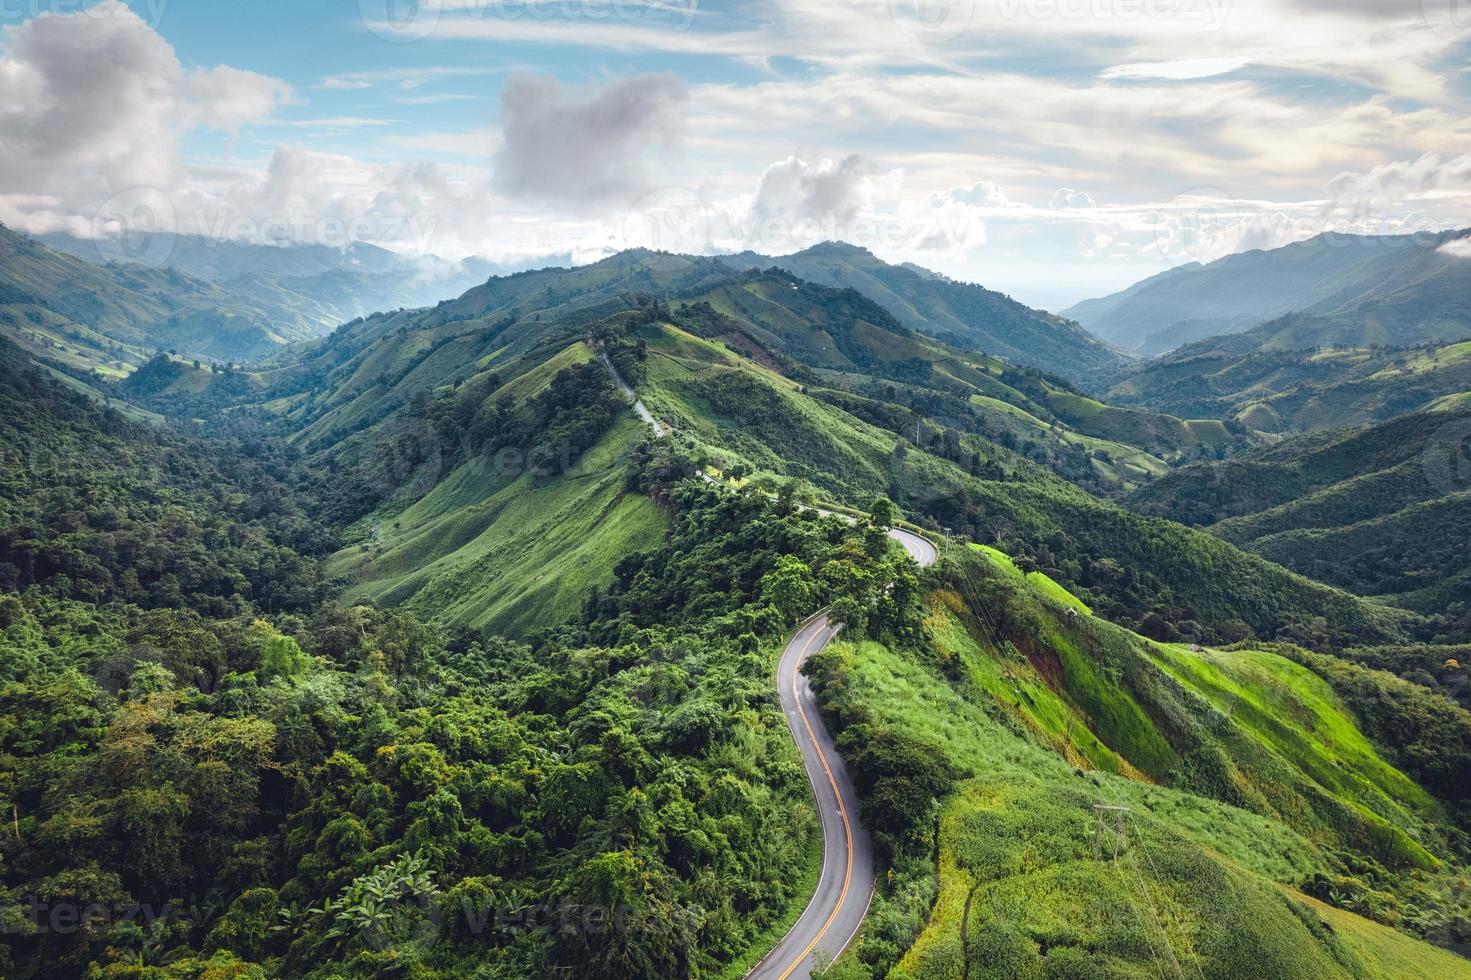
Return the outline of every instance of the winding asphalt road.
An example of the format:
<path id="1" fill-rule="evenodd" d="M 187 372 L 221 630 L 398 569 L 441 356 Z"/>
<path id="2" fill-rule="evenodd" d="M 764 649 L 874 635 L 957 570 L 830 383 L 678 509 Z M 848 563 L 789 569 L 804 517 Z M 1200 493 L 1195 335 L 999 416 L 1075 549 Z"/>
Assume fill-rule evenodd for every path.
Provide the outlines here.
<path id="1" fill-rule="evenodd" d="M 807 619 L 784 649 L 777 671 L 779 698 L 811 784 L 823 831 L 823 864 L 817 890 L 797 922 L 785 936 L 747 975 L 747 980 L 808 980 L 816 963 L 814 956 L 820 950 L 828 962 L 836 959 L 854 938 L 871 902 L 875 881 L 872 842 L 859 820 L 858 796 L 832 738 L 816 707 L 812 691 L 800 668 L 807 658 L 820 651 L 840 633 L 844 624 L 832 623 L 824 610 Z M 887 536 L 901 544 L 920 567 L 927 567 L 937 560 L 936 548 L 928 540 L 904 530 L 890 529 Z M 651 415 L 600 348 L 599 355 L 617 385 L 660 439 L 670 430 Z"/>
<path id="2" fill-rule="evenodd" d="M 843 629 L 822 611 L 805 622 L 785 648 L 776 674 L 780 701 L 810 780 L 823 829 L 823 864 L 817 890 L 799 920 L 770 953 L 748 975 L 748 980 L 807 980 L 816 964 L 814 954 L 820 950 L 831 963 L 852 940 L 869 908 L 875 882 L 871 836 L 858 820 L 858 797 L 833 740 L 818 711 L 808 682 L 799 669 L 807 658 L 823 649 Z M 933 545 L 921 536 L 893 528 L 887 534 L 902 545 L 922 568 L 934 563 L 938 555 Z"/>

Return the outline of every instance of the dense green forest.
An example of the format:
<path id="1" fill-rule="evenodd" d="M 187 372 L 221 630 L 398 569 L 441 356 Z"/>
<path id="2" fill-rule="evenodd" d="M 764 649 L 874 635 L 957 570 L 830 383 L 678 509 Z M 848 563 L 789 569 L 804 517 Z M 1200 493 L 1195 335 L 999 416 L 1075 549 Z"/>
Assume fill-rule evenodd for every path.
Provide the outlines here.
<path id="1" fill-rule="evenodd" d="M 690 464 L 653 453 L 631 478 L 660 493 L 675 516 L 668 543 L 622 562 L 612 585 L 589 598 L 581 616 L 529 646 L 435 627 L 409 615 L 327 605 L 302 614 L 143 608 L 109 595 L 83 603 L 50 581 L 3 600 L 4 795 L 13 826 L 3 845 L 10 937 L 6 975 L 41 977 L 98 963 L 106 976 L 196 975 L 200 969 L 242 975 L 544 975 L 559 968 L 606 977 L 707 975 L 743 953 L 795 901 L 816 829 L 805 787 L 769 684 L 767 656 L 797 616 L 824 602 L 867 611 L 874 636 L 916 635 L 918 585 L 883 537 L 755 493 L 731 493 L 676 479 Z M 52 909 L 94 908 L 98 920 L 74 927 L 52 923 Z"/>
<path id="2" fill-rule="evenodd" d="M 1146 975 L 1176 968 L 1209 976 L 1471 974 L 1453 950 L 1471 940 L 1467 628 L 1455 603 L 1377 602 L 1364 556 L 1328 571 L 1254 546 L 1289 527 L 1276 509 L 1365 478 L 1383 493 L 1341 496 L 1356 507 L 1414 499 L 1391 476 L 1424 450 L 1402 431 L 1344 436 L 1378 447 L 1372 474 L 1354 469 L 1366 452 L 1328 439 L 1266 447 L 1246 425 L 1107 405 L 1051 374 L 938 342 L 854 290 L 676 256 L 640 252 L 584 268 L 497 278 L 452 302 L 355 320 L 288 359 L 243 369 L 157 355 L 118 385 L 0 349 L 0 734 L 0 974 L 19 977 L 740 977 L 774 944 L 812 896 L 822 840 L 811 794 L 770 675 L 795 624 L 823 605 L 848 628 L 807 670 L 858 789 L 882 873 L 860 943 L 828 972 L 835 978 Z M 885 535 L 893 500 L 944 552 L 934 569 L 919 570 Z M 604 356 L 670 435 L 654 439 L 602 361 Z M 1212 466 L 1256 476 L 1201 491 Z M 822 516 L 810 504 L 847 506 L 856 520 Z"/>
<path id="3" fill-rule="evenodd" d="M 146 607 L 187 608 L 219 616 L 252 606 L 268 611 L 307 610 L 322 600 L 327 590 L 314 560 L 333 549 L 334 535 L 318 518 L 314 499 L 303 495 L 290 453 L 273 440 L 227 443 L 180 438 L 154 426 L 134 422 L 31 366 L 16 348 L 0 340 L 0 589 L 23 590 L 37 585 L 56 595 L 93 602 L 123 601 Z"/>
<path id="4" fill-rule="evenodd" d="M 1219 537 L 1301 573 L 1362 595 L 1379 596 L 1391 603 L 1437 616 L 1448 636 L 1464 636 L 1471 623 L 1467 600 L 1471 579 L 1471 472 L 1466 455 L 1471 409 L 1414 414 L 1378 424 L 1296 437 L 1225 462 L 1186 466 L 1134 492 L 1128 500 L 1137 510 L 1208 528 Z"/>

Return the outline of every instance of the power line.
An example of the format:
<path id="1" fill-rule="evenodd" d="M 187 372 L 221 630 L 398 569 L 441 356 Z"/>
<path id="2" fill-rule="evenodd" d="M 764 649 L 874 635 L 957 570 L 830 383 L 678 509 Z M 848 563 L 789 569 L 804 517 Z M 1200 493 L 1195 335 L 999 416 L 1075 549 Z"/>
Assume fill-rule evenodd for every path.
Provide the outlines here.
<path id="1" fill-rule="evenodd" d="M 1138 838 L 1138 847 L 1149 867 L 1151 876 L 1158 880 L 1162 879 L 1145 843 L 1142 833 Z M 1197 959 L 1192 958 L 1190 961 L 1197 974 L 1204 980 L 1204 973 Z"/>

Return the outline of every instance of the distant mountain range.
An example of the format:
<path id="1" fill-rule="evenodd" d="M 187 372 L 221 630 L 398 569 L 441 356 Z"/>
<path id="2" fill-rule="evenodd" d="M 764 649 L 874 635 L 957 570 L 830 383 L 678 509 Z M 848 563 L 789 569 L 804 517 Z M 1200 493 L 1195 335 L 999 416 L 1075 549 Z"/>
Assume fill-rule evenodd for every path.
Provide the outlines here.
<path id="1" fill-rule="evenodd" d="M 1256 430 L 1287 433 L 1355 425 L 1419 411 L 1447 409 L 1471 403 L 1471 341 L 1406 348 L 1342 348 L 1304 351 L 1267 351 L 1233 354 L 1208 341 L 1194 344 L 1153 361 L 1109 390 L 1106 397 L 1115 403 L 1191 417 L 1231 419 Z"/>
<path id="2" fill-rule="evenodd" d="M 1094 338 L 1074 322 L 1034 309 L 978 285 L 958 282 L 912 265 L 888 265 L 863 248 L 828 242 L 788 256 L 770 257 L 751 252 L 715 257 L 678 256 L 632 250 L 583 267 L 553 267 L 509 275 L 484 260 L 413 259 L 364 243 L 340 250 L 318 246 L 266 247 L 181 235 L 159 269 L 105 262 L 107 252 L 91 241 L 60 234 L 33 240 L 0 228 L 12 251 L 54 268 L 48 282 L 87 281 L 86 292 L 102 296 L 141 290 L 154 296 L 122 321 L 112 317 L 44 330 L 14 328 L 53 357 L 124 374 L 156 348 L 214 360 L 255 361 L 286 343 L 321 336 L 337 325 L 372 313 L 435 306 L 441 316 L 464 317 L 534 311 L 538 316 L 565 315 L 612 300 L 621 293 L 681 293 L 738 270 L 778 268 L 816 284 L 854 290 L 881 306 L 904 327 L 1091 386 L 1125 368 L 1130 359 Z M 18 270 L 0 271 L 18 284 L 26 275 Z M 88 331 L 100 332 L 104 340 L 86 340 Z"/>
<path id="3" fill-rule="evenodd" d="M 1386 236 L 1323 235 L 1280 248 L 1234 254 L 1205 265 L 1193 264 L 1174 268 L 1112 295 L 1079 303 L 1064 312 L 1110 344 L 1147 355 L 1157 355 L 1200 340 L 1252 332 L 1234 345 L 1216 339 L 1215 345 L 1241 354 L 1251 350 L 1304 349 L 1319 346 L 1405 345 L 1471 338 L 1471 229 L 1432 235 Z"/>
<path id="4" fill-rule="evenodd" d="M 119 264 L 95 265 L 0 225 L 0 332 L 46 359 L 81 372 L 95 370 L 114 377 L 125 375 L 159 350 L 175 350 L 182 356 L 220 361 L 248 361 L 263 357 L 288 343 L 320 337 L 338 323 L 338 313 L 328 305 L 289 290 L 251 295 L 174 270 Z"/>
<path id="5" fill-rule="evenodd" d="M 342 249 L 317 245 L 269 245 L 234 242 L 183 234 L 175 238 L 161 266 L 218 285 L 242 297 L 268 302 L 283 296 L 320 305 L 335 324 L 378 311 L 426 306 L 460 294 L 495 273 L 515 271 L 475 257 L 455 262 L 431 255 L 416 258 L 360 241 Z M 47 245 L 95 264 L 104 263 L 109 253 L 93 241 L 62 234 L 38 236 Z"/>
<path id="6" fill-rule="evenodd" d="M 777 267 L 816 284 L 855 289 L 888 310 L 905 326 L 963 346 L 1090 384 L 1128 363 L 1129 358 L 1093 337 L 1076 322 L 1048 312 L 1031 309 L 1003 294 L 974 284 L 957 281 L 911 264 L 890 265 L 861 247 L 839 242 L 826 242 L 790 255 L 773 257 L 751 252 L 737 253 L 722 260 L 737 266 Z"/>
<path id="7" fill-rule="evenodd" d="M 108 260 L 108 252 L 91 241 L 63 235 L 30 237 L 0 225 L 0 331 L 49 361 L 82 373 L 96 370 L 110 377 L 124 376 L 162 349 L 190 359 L 251 364 L 271 356 L 288 344 L 320 338 L 342 323 L 374 312 L 423 307 L 461 293 L 499 269 L 482 260 L 451 262 L 433 257 L 417 259 L 363 243 L 341 250 L 318 246 L 275 247 L 182 236 L 175 241 L 165 263 L 159 267 Z"/>

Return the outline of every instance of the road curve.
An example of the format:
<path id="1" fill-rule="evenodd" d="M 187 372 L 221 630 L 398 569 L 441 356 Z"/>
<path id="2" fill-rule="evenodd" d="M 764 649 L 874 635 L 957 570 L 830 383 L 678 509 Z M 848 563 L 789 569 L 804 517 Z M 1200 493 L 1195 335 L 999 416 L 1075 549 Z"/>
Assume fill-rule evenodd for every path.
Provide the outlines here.
<path id="1" fill-rule="evenodd" d="M 829 963 L 852 941 L 869 907 L 875 882 L 871 837 L 859 821 L 858 796 L 832 738 L 816 708 L 812 690 L 799 668 L 806 659 L 824 648 L 843 629 L 822 611 L 806 621 L 784 649 L 776 674 L 781 705 L 809 776 L 823 830 L 823 863 L 817 890 L 796 924 L 767 956 L 748 974 L 748 980 L 807 980 L 816 964 L 814 954 L 821 950 Z M 933 564 L 938 556 L 934 547 L 926 538 L 894 528 L 888 532 L 921 567 Z"/>
<path id="2" fill-rule="evenodd" d="M 633 389 L 617 371 L 602 346 L 598 343 L 596 352 L 620 391 L 632 404 L 637 415 L 651 427 L 656 438 L 662 438 L 670 432 L 669 428 L 655 418 Z"/>
<path id="3" fill-rule="evenodd" d="M 813 955 L 822 950 L 829 963 L 845 949 L 856 934 L 870 904 L 875 882 L 871 837 L 859 821 L 857 794 L 833 740 L 816 707 L 812 692 L 800 668 L 807 658 L 823 649 L 844 627 L 831 622 L 824 610 L 805 621 L 783 651 L 776 675 L 781 706 L 801 755 L 813 792 L 823 831 L 823 863 L 817 890 L 797 922 L 778 944 L 747 975 L 747 980 L 808 980 L 816 963 Z M 621 376 L 599 344 L 599 358 L 640 417 L 651 426 L 656 438 L 667 436 L 669 428 L 656 420 Z M 929 540 L 902 529 L 890 529 L 887 536 L 901 544 L 919 566 L 928 567 L 938 559 L 936 549 Z M 856 518 L 815 507 L 818 513 L 854 522 Z"/>

